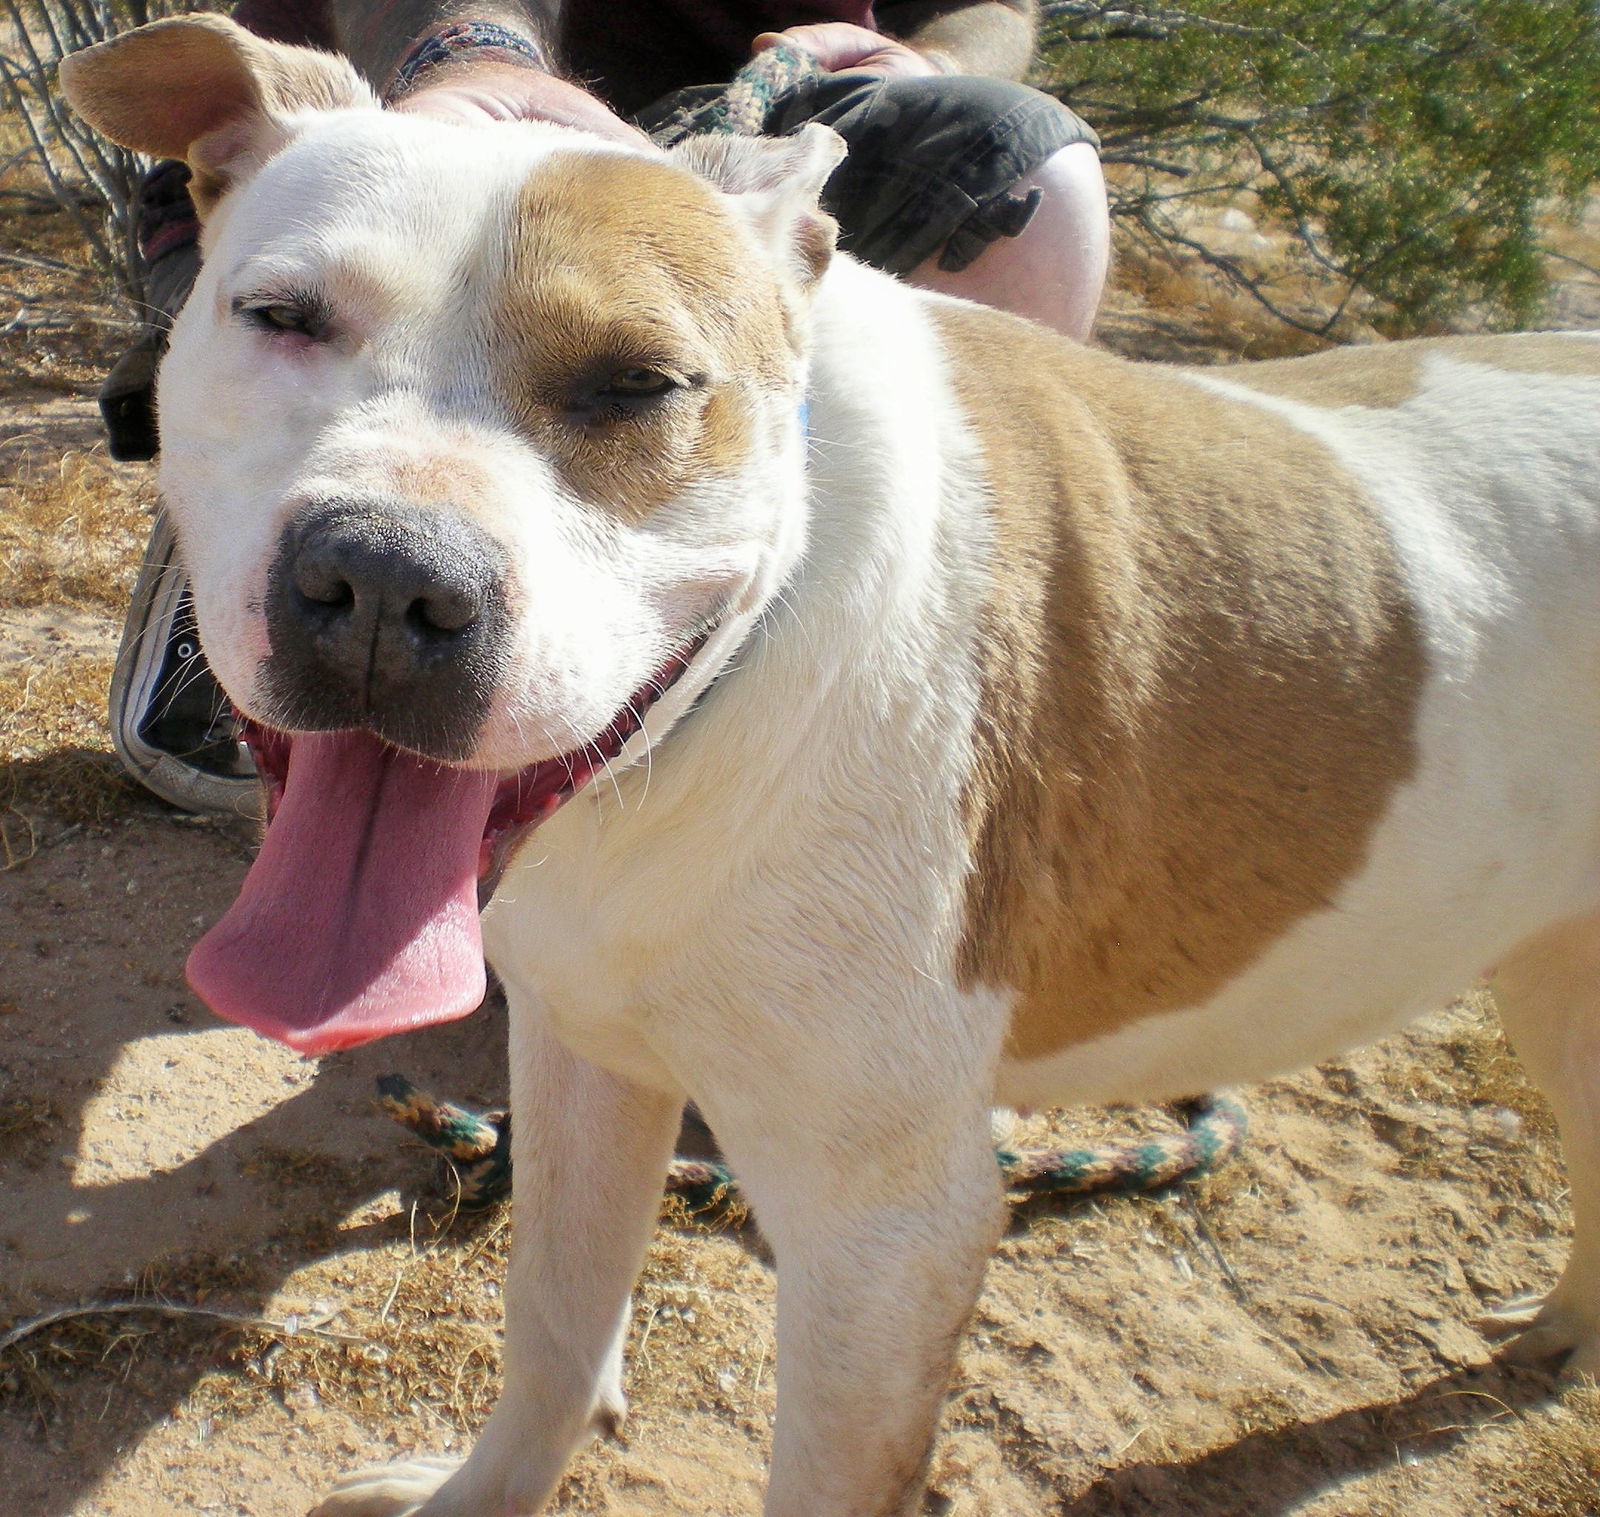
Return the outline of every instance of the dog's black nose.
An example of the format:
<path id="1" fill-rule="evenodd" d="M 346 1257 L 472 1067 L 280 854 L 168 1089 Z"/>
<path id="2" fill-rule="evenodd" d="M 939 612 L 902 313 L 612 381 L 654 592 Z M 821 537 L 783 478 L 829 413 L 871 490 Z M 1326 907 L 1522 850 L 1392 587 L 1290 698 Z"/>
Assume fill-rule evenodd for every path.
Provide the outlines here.
<path id="1" fill-rule="evenodd" d="M 283 725 L 303 731 L 367 726 L 389 740 L 445 761 L 470 755 L 492 698 L 506 634 L 502 550 L 481 527 L 456 512 L 375 502 L 338 502 L 314 504 L 286 527 L 270 576 L 267 613 L 271 694 Z"/>
<path id="2" fill-rule="evenodd" d="M 432 522 L 401 518 L 393 512 L 334 507 L 292 527 L 287 544 L 291 611 L 317 630 L 330 654 L 360 660 L 374 652 L 388 675 L 403 675 L 411 662 L 449 653 L 491 602 L 495 575 L 479 554 L 462 553 L 460 522 L 444 516 Z"/>

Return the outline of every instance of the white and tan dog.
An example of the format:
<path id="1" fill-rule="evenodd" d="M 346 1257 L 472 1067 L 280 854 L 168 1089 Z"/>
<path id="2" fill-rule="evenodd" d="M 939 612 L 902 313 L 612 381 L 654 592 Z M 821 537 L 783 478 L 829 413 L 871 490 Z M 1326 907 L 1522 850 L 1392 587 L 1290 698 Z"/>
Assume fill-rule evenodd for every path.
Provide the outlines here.
<path id="1" fill-rule="evenodd" d="M 582 1438 L 622 1413 L 623 1327 L 685 1095 L 700 1102 L 746 1187 L 779 1262 L 779 1407 L 767 1512 L 792 1517 L 913 1513 L 948 1373 L 1002 1214 L 986 1116 L 991 1103 L 1150 1101 L 1282 1072 L 1383 1034 L 1491 970 L 1514 1043 L 1559 1112 L 1578 1228 L 1569 1267 L 1521 1347 L 1600 1370 L 1600 342 L 1576 335 L 1419 343 L 1206 374 L 1126 364 L 835 258 L 817 197 L 838 149 L 821 129 L 781 142 L 728 141 L 663 158 L 536 125 L 471 128 L 385 114 L 343 63 L 199 19 L 160 23 L 83 54 L 62 71 L 73 104 L 117 141 L 193 163 L 207 257 L 161 378 L 162 481 L 192 572 L 206 648 L 253 731 L 276 811 L 240 902 L 195 952 L 192 978 L 220 1012 L 315 1053 L 472 1009 L 481 990 L 476 893 L 498 879 L 483 938 L 511 999 L 517 1195 L 502 1401 L 464 1467 L 412 1465 L 350 1481 L 324 1512 L 532 1513 Z"/>

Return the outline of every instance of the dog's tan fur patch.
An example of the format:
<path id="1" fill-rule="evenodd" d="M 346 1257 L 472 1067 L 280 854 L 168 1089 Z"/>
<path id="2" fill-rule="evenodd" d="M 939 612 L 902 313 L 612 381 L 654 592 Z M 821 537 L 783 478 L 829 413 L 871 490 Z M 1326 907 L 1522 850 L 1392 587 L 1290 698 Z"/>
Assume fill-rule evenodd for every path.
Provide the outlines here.
<path id="1" fill-rule="evenodd" d="M 1423 342 L 1334 350 L 1314 357 L 1256 363 L 1220 372 L 1223 377 L 1269 394 L 1329 407 L 1393 408 L 1402 405 L 1415 394 L 1429 356 L 1447 357 L 1517 373 L 1564 375 L 1600 374 L 1600 344 L 1561 336 L 1534 334 L 1511 341 L 1500 337 L 1455 337 Z"/>
<path id="2" fill-rule="evenodd" d="M 563 154 L 526 181 L 517 211 L 493 349 L 511 410 L 579 496 L 637 522 L 698 481 L 734 474 L 750 456 L 753 397 L 786 385 L 793 362 L 779 290 L 748 257 L 731 216 L 707 185 L 663 163 L 616 154 Z M 574 410 L 574 400 L 613 371 L 641 367 L 662 369 L 687 383 L 658 402 L 620 410 L 611 418 L 587 419 Z"/>
<path id="3" fill-rule="evenodd" d="M 1122 366 L 993 312 L 950 308 L 937 315 L 956 386 L 987 463 L 994 534 L 994 591 L 977 638 L 983 687 L 967 813 L 975 860 L 957 966 L 962 981 L 1015 991 L 1008 1056 L 1035 1059 L 1144 1017 L 1196 1005 L 1242 971 L 1301 917 L 1325 905 L 1364 858 L 1371 833 L 1415 762 L 1413 725 L 1425 670 L 1420 635 L 1388 538 L 1361 490 L 1330 452 L 1278 419 L 1156 372 Z"/>

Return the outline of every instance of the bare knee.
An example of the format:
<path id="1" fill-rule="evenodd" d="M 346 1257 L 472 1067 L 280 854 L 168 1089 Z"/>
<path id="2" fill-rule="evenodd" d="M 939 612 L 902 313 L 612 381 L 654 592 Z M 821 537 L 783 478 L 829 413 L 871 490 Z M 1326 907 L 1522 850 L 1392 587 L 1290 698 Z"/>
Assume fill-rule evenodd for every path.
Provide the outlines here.
<path id="1" fill-rule="evenodd" d="M 939 269 L 936 258 L 930 258 L 908 276 L 914 285 L 969 299 L 1033 319 L 1082 342 L 1089 336 L 1103 291 L 1109 263 L 1110 235 L 1105 186 L 1096 150 L 1088 143 L 1075 142 L 1061 148 L 1014 187 L 1021 194 L 1037 186 L 1044 194 L 1036 212 L 1020 236 L 994 242 L 966 268 L 955 273 Z"/>

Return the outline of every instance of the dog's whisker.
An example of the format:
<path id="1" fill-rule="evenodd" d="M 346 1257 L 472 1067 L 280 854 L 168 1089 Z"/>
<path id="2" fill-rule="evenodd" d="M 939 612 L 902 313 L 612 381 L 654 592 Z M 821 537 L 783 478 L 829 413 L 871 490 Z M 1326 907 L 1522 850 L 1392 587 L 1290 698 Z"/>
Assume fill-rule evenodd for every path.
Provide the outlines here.
<path id="1" fill-rule="evenodd" d="M 644 765 L 644 775 L 637 809 L 642 809 L 649 792 L 653 768 L 653 751 L 651 739 L 645 725 L 645 714 L 640 712 L 630 700 L 626 708 L 633 719 L 639 732 L 644 738 L 644 747 L 640 757 Z M 647 688 L 653 690 L 656 700 L 662 695 L 666 687 L 664 682 L 653 679 L 647 682 Z M 650 710 L 647 703 L 645 710 Z"/>
<path id="2" fill-rule="evenodd" d="M 624 810 L 625 804 L 620 785 L 610 757 L 601 752 L 600 756 L 602 768 L 616 796 L 619 808 Z"/>
<path id="3" fill-rule="evenodd" d="M 808 646 L 814 647 L 811 630 L 806 620 L 794 603 L 790 587 L 782 586 L 774 594 L 773 601 L 788 616 L 795 627 L 807 641 Z M 774 636 L 773 630 L 767 623 L 767 619 L 762 617 L 763 633 L 770 642 Z"/>

